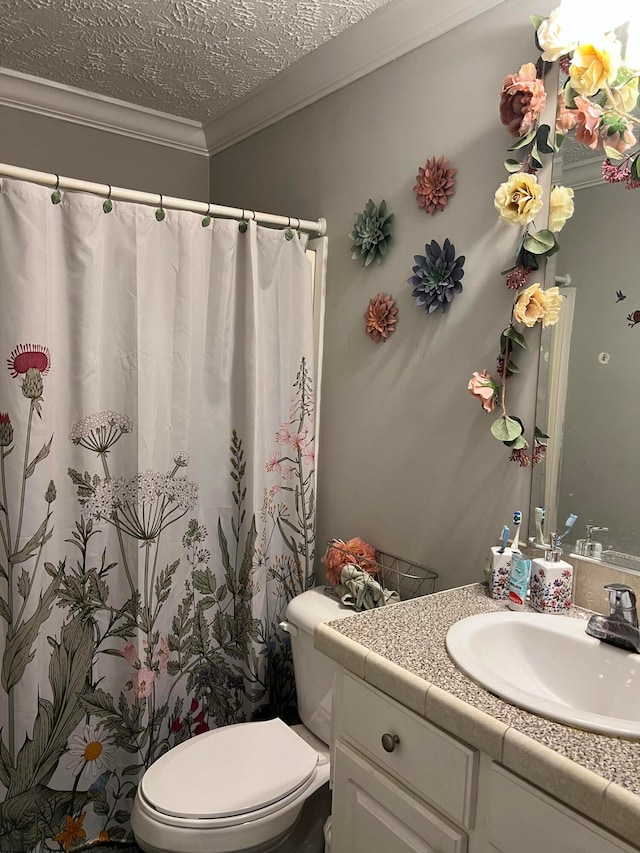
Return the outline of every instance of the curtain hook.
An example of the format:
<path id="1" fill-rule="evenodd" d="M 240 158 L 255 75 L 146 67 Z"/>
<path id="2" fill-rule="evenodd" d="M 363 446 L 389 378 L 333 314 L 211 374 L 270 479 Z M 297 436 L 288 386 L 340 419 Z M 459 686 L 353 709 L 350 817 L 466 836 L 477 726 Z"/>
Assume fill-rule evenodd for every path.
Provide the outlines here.
<path id="1" fill-rule="evenodd" d="M 245 210 L 243 207 L 242 212 L 242 216 L 241 221 L 240 221 L 238 226 L 239 230 L 241 233 L 245 233 L 247 231 L 248 227 L 248 223 L 246 220 L 245 214 Z"/>
<path id="2" fill-rule="evenodd" d="M 164 221 L 165 217 L 165 212 L 163 208 L 163 197 L 161 193 L 159 196 L 160 201 L 159 204 L 159 208 L 155 212 L 155 217 L 158 222 Z"/>
<path id="3" fill-rule="evenodd" d="M 289 241 L 294 238 L 293 237 L 293 231 L 290 226 L 291 226 L 291 218 L 290 216 L 286 218 L 288 218 L 288 222 L 287 227 L 285 231 L 285 238 Z"/>
<path id="4" fill-rule="evenodd" d="M 211 221 L 210 209 L 211 203 L 207 201 L 207 211 L 205 216 L 202 221 L 202 227 L 208 227 Z"/>
<path id="5" fill-rule="evenodd" d="M 297 223 L 295 230 L 299 239 L 301 239 L 302 235 L 300 231 L 301 223 L 301 219 L 296 217 Z"/>
<path id="6" fill-rule="evenodd" d="M 55 205 L 60 203 L 62 198 L 60 188 L 59 190 L 60 180 L 60 176 L 56 173 L 56 184 L 54 190 L 51 194 L 51 202 Z"/>
<path id="7" fill-rule="evenodd" d="M 104 213 L 110 213 L 113 209 L 113 204 L 111 200 L 112 189 L 111 185 L 107 185 L 108 187 L 108 195 L 106 199 L 103 204 L 103 209 Z"/>

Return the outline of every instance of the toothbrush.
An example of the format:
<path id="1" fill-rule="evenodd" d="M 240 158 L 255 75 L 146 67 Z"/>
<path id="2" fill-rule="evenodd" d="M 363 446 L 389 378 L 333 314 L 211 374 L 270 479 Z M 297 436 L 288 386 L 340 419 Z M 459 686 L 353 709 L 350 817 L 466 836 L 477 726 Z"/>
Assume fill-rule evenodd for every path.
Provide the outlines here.
<path id="1" fill-rule="evenodd" d="M 504 525 L 502 529 L 501 538 L 502 544 L 498 551 L 500 554 L 504 553 L 510 534 L 510 530 L 508 526 Z"/>
<path id="2" fill-rule="evenodd" d="M 534 511 L 535 526 L 536 532 L 536 544 L 544 546 L 545 544 L 543 530 L 543 526 L 545 515 L 544 507 L 536 507 Z"/>
<path id="3" fill-rule="evenodd" d="M 570 514 L 565 523 L 566 527 L 564 533 L 557 537 L 557 541 L 560 542 L 566 537 L 573 527 L 577 519 L 577 515 L 573 514 Z"/>
<path id="4" fill-rule="evenodd" d="M 515 534 L 512 543 L 512 552 L 519 552 L 518 543 L 519 545 L 519 540 L 520 526 L 522 519 L 522 511 L 514 511 L 513 518 L 513 522 L 515 526 Z"/>

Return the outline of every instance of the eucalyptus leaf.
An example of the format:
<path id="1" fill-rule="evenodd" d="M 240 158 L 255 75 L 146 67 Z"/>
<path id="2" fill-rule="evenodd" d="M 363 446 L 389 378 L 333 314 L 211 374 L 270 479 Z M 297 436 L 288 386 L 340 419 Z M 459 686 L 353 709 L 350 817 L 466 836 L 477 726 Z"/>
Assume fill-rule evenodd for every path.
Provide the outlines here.
<path id="1" fill-rule="evenodd" d="M 537 143 L 533 145 L 530 156 L 530 162 L 531 166 L 535 169 L 540 169 L 544 166 L 539 152 Z"/>
<path id="2" fill-rule="evenodd" d="M 544 154 L 550 154 L 554 152 L 554 146 L 550 143 L 551 131 L 550 125 L 544 124 L 538 128 L 536 136 L 537 146 L 540 152 Z"/>
<path id="3" fill-rule="evenodd" d="M 555 152 L 559 151 L 565 138 L 566 134 L 561 133 L 556 131 L 555 137 L 555 141 L 554 148 Z"/>
<path id="4" fill-rule="evenodd" d="M 607 157 L 611 160 L 619 160 L 623 159 L 623 155 L 616 149 L 610 146 L 605 145 L 604 150 Z"/>
<path id="5" fill-rule="evenodd" d="M 536 135 L 536 129 L 534 129 L 521 138 L 509 148 L 506 150 L 513 151 L 518 150 L 525 147 L 531 143 L 534 139 Z"/>
<path id="6" fill-rule="evenodd" d="M 515 344 L 524 349 L 528 348 L 527 342 L 524 336 L 514 328 L 510 326 L 504 332 L 505 336 L 511 340 Z"/>
<path id="7" fill-rule="evenodd" d="M 576 109 L 575 100 L 578 94 L 570 85 L 566 85 L 564 92 L 565 101 L 565 105 L 567 109 Z"/>
<path id="8" fill-rule="evenodd" d="M 515 450 L 527 448 L 528 444 L 524 436 L 520 435 L 515 439 L 507 443 L 509 447 Z"/>
<path id="9" fill-rule="evenodd" d="M 510 173 L 515 173 L 521 170 L 522 164 L 520 161 L 513 159 L 506 159 L 504 162 L 504 166 L 506 170 Z"/>
<path id="10" fill-rule="evenodd" d="M 537 15 L 530 15 L 530 20 L 535 30 L 537 31 L 541 23 L 547 19 L 543 16 Z"/>
<path id="11" fill-rule="evenodd" d="M 507 367 L 508 371 L 509 371 L 513 374 L 518 374 L 522 372 L 518 365 L 512 360 L 509 360 Z"/>
<path id="12" fill-rule="evenodd" d="M 548 440 L 550 436 L 535 424 L 534 433 L 534 437 L 539 440 Z"/>
<path id="13" fill-rule="evenodd" d="M 554 235 L 551 231 L 543 229 L 533 234 L 528 234 L 524 241 L 524 246 L 525 250 L 537 255 L 547 255 L 556 245 L 556 240 Z"/>
<path id="14" fill-rule="evenodd" d="M 631 166 L 631 175 L 636 179 L 640 180 L 640 155 L 637 155 L 633 161 L 632 159 Z"/>
<path id="15" fill-rule="evenodd" d="M 522 425 L 517 421 L 505 415 L 494 421 L 491 427 L 491 432 L 494 437 L 501 441 L 512 441 L 522 434 Z"/>

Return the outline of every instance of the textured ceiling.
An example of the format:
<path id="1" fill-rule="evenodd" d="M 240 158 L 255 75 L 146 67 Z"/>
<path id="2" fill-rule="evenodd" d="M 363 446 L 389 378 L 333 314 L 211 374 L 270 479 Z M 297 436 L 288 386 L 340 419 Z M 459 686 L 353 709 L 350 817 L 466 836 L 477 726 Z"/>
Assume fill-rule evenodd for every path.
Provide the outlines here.
<path id="1" fill-rule="evenodd" d="M 0 66 L 201 122 L 210 119 L 297 60 L 366 17 L 390 0 L 0 0 Z"/>

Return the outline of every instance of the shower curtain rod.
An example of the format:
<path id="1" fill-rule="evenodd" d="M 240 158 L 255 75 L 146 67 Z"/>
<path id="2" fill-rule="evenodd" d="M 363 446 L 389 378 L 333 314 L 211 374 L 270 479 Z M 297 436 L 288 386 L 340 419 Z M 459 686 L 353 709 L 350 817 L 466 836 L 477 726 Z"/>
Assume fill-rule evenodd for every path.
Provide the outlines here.
<path id="1" fill-rule="evenodd" d="M 326 234 L 326 220 L 322 218 L 314 221 L 225 206 L 121 188 L 104 184 L 75 179 L 0 163 L 0 176 L 26 181 L 67 191 L 90 193 L 114 201 L 121 201 L 137 203 L 167 210 L 181 210 L 208 216 L 242 220 L 252 220 L 267 225 L 288 227 L 322 236 Z"/>

